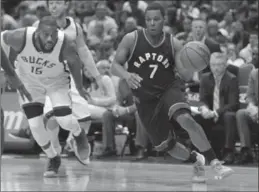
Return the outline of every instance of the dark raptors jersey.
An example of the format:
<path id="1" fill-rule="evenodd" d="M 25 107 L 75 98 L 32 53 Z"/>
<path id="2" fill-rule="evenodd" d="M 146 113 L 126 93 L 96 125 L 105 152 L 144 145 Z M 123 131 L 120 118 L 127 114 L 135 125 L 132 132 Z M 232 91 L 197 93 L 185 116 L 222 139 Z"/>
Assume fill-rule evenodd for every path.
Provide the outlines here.
<path id="1" fill-rule="evenodd" d="M 175 63 L 172 44 L 171 41 L 171 35 L 167 33 L 164 34 L 164 37 L 160 44 L 156 46 L 153 46 L 146 37 L 144 29 L 142 30 L 135 31 L 136 39 L 134 48 L 130 58 L 128 61 L 128 71 L 137 74 L 144 79 L 141 81 L 141 87 L 133 91 L 134 95 L 141 101 L 148 101 L 155 100 L 161 97 L 167 88 L 170 87 L 175 79 L 174 68 Z"/>

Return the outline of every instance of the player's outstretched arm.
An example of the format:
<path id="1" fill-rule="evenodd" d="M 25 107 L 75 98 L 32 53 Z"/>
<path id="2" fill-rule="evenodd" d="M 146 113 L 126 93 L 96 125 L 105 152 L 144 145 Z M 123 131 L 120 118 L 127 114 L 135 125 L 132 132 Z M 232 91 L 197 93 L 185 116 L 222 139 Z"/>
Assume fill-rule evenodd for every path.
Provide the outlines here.
<path id="1" fill-rule="evenodd" d="M 85 43 L 83 31 L 81 27 L 77 24 L 77 28 L 78 34 L 76 39 L 76 43 L 77 49 L 79 56 L 83 63 L 84 68 L 91 74 L 93 78 L 98 79 L 100 76 L 100 74 L 98 70 L 97 69 L 95 62 L 91 53 L 89 49 Z"/>
<path id="2" fill-rule="evenodd" d="M 180 60 L 180 52 L 183 47 L 182 43 L 177 39 L 175 38 L 173 38 L 173 42 L 172 43 L 175 50 L 175 63 L 176 69 L 182 79 L 187 82 L 191 81 L 193 77 L 193 72 L 188 70 L 183 67 L 183 65 Z"/>
<path id="3" fill-rule="evenodd" d="M 21 28 L 14 30 L 10 30 L 3 32 L 3 39 L 5 43 L 6 44 L 11 47 L 17 52 L 20 53 L 22 50 L 25 44 L 26 38 L 26 28 Z"/>

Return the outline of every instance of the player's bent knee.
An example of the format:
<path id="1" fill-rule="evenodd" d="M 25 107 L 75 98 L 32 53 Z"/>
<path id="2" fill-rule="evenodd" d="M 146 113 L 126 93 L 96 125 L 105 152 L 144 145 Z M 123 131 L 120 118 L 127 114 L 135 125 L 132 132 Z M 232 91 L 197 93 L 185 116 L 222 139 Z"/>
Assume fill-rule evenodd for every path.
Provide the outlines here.
<path id="1" fill-rule="evenodd" d="M 173 105 L 169 108 L 169 112 L 168 113 L 169 119 L 172 119 L 176 120 L 178 116 L 187 114 L 190 115 L 191 115 L 191 112 L 190 107 L 187 103 L 181 102 L 182 103 L 177 103 Z"/>
<path id="2" fill-rule="evenodd" d="M 62 107 L 57 107 L 53 108 L 54 116 L 57 117 L 63 117 L 69 115 L 73 114 L 72 113 L 72 109 L 70 107 L 66 106 L 60 106 Z"/>
<path id="3" fill-rule="evenodd" d="M 28 119 L 30 119 L 43 115 L 43 111 L 44 105 L 41 103 L 29 103 L 31 104 L 26 104 L 22 106 L 22 107 L 27 118 Z"/>
<path id="4" fill-rule="evenodd" d="M 176 144 L 176 140 L 172 138 L 173 139 L 163 141 L 162 143 L 161 141 L 161 144 L 157 146 L 155 146 L 155 150 L 159 152 L 166 152 L 172 149 Z"/>

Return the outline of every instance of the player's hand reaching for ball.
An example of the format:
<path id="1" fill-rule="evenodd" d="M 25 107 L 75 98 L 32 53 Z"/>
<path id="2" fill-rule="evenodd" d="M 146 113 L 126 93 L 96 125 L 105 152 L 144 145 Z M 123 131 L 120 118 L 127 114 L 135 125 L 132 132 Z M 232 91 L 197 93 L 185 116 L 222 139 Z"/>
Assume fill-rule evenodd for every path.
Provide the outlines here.
<path id="1" fill-rule="evenodd" d="M 139 88 L 140 86 L 141 88 L 141 81 L 143 80 L 138 74 L 134 73 L 128 73 L 127 77 L 125 78 L 127 82 L 130 87 L 130 88 L 135 89 Z"/>

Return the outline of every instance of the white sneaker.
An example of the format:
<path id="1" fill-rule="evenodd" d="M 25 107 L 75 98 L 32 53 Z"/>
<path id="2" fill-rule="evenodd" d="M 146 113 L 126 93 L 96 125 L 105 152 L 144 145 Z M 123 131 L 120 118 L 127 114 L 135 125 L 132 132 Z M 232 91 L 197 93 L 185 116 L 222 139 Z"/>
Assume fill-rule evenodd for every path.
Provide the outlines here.
<path id="1" fill-rule="evenodd" d="M 221 162 L 217 159 L 213 160 L 211 163 L 211 167 L 215 172 L 216 174 L 215 179 L 220 180 L 225 178 L 233 174 L 234 173 L 233 169 L 232 169 L 229 167 L 222 165 L 222 162 Z"/>
<path id="2" fill-rule="evenodd" d="M 193 164 L 193 176 L 192 181 L 198 183 L 204 182 L 206 181 L 205 172 L 205 157 L 201 154 L 195 151 L 191 152 L 196 154 L 196 157 L 197 161 Z"/>

